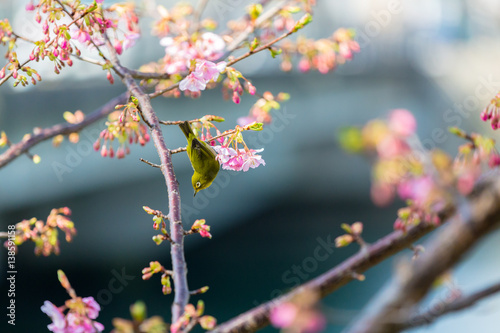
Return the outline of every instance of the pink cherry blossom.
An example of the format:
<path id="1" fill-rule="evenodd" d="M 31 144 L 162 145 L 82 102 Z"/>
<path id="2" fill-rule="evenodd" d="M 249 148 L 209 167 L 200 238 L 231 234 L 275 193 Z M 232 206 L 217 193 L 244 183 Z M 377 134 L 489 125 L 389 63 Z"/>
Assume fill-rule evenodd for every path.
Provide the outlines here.
<path id="1" fill-rule="evenodd" d="M 221 146 L 213 146 L 214 150 L 219 154 L 216 157 L 217 161 L 219 161 L 219 163 L 224 164 L 228 162 L 231 158 L 237 154 L 237 153 L 233 148 Z"/>
<path id="2" fill-rule="evenodd" d="M 45 301 L 43 306 L 41 307 L 41 311 L 48 315 L 52 320 L 53 322 L 47 326 L 49 330 L 55 333 L 65 333 L 66 322 L 63 313 L 56 306 L 49 301 Z"/>
<path id="3" fill-rule="evenodd" d="M 70 333 L 95 333 L 104 331 L 104 327 L 101 323 L 93 321 L 86 317 L 77 314 L 70 311 L 67 316 L 67 320 L 68 326 L 65 332 Z"/>
<path id="4" fill-rule="evenodd" d="M 378 153 L 381 158 L 393 158 L 401 155 L 405 153 L 410 151 L 410 148 L 407 143 L 400 138 L 394 135 L 388 135 L 378 143 L 376 148 Z"/>
<path id="5" fill-rule="evenodd" d="M 179 82 L 179 89 L 182 91 L 188 90 L 194 92 L 201 91 L 199 90 L 204 90 L 206 87 L 206 82 L 200 74 L 195 72 L 193 72 Z"/>
<path id="6" fill-rule="evenodd" d="M 402 182 L 398 185 L 398 195 L 404 200 L 410 199 L 416 202 L 414 203 L 420 204 L 424 202 L 434 187 L 434 183 L 431 177 L 427 176 L 415 178 Z"/>
<path id="7" fill-rule="evenodd" d="M 265 161 L 263 160 L 261 155 L 257 155 L 254 153 L 258 153 L 263 151 L 263 149 L 258 149 L 260 150 L 251 150 L 245 153 L 244 162 L 242 166 L 242 170 L 245 172 L 249 170 L 251 168 L 256 168 L 260 165 L 264 165 L 265 167 Z"/>
<path id="8" fill-rule="evenodd" d="M 237 171 L 241 171 L 244 163 L 244 160 L 243 155 L 235 155 L 237 156 L 233 156 L 227 163 L 222 165 L 222 168 L 228 170 Z"/>
<path id="9" fill-rule="evenodd" d="M 226 66 L 226 62 L 222 61 L 216 64 L 210 61 L 204 60 L 198 60 L 196 63 L 195 72 L 201 75 L 203 79 L 207 82 L 212 81 L 213 79 L 214 82 L 218 79 L 219 75 L 219 73 L 225 70 Z"/>
<path id="10" fill-rule="evenodd" d="M 69 31 L 72 38 L 77 40 L 81 43 L 83 44 L 91 40 L 89 33 L 83 30 L 75 30 L 77 29 Z"/>
<path id="11" fill-rule="evenodd" d="M 256 121 L 257 121 L 257 118 L 251 116 L 247 116 L 245 117 L 241 117 L 237 119 L 237 124 L 242 127 L 243 127 Z"/>
<path id="12" fill-rule="evenodd" d="M 294 321 L 296 317 L 298 312 L 298 307 L 291 303 L 284 303 L 276 307 L 271 310 L 270 319 L 272 325 L 279 328 L 285 328 L 291 326 Z"/>
<path id="13" fill-rule="evenodd" d="M 210 231 L 210 227 L 206 225 L 202 225 L 199 230 L 199 233 L 202 237 L 207 238 L 212 238 L 212 236 L 209 231 Z"/>
<path id="14" fill-rule="evenodd" d="M 203 57 L 209 60 L 214 60 L 220 58 L 223 54 L 225 47 L 225 43 L 223 39 L 218 35 L 214 33 L 210 32 L 206 32 L 201 35 L 201 37 L 197 46 L 201 53 Z"/>
<path id="15" fill-rule="evenodd" d="M 241 171 L 245 172 L 252 168 L 256 168 L 260 165 L 265 165 L 265 161 L 263 159 L 261 155 L 255 154 L 263 151 L 263 149 L 254 150 L 250 148 L 247 152 L 245 149 L 239 149 L 239 152 L 232 148 L 225 147 L 221 146 L 214 146 L 214 148 L 218 154 L 216 158 L 219 162 L 224 170 Z"/>
<path id="16" fill-rule="evenodd" d="M 412 113 L 405 109 L 396 109 L 391 112 L 389 119 L 389 126 L 392 131 L 399 135 L 403 137 L 407 137 L 415 133 L 416 128 L 417 124 L 415 119 Z"/>
<path id="17" fill-rule="evenodd" d="M 100 310 L 101 310 L 100 306 L 95 300 L 93 297 L 86 297 L 81 300 L 86 304 L 87 313 L 88 317 L 92 319 L 96 319 L 98 316 Z"/>
<path id="18" fill-rule="evenodd" d="M 124 49 L 128 49 L 134 46 L 139 38 L 141 34 L 135 33 L 124 34 L 125 39 L 123 41 L 123 47 Z"/>

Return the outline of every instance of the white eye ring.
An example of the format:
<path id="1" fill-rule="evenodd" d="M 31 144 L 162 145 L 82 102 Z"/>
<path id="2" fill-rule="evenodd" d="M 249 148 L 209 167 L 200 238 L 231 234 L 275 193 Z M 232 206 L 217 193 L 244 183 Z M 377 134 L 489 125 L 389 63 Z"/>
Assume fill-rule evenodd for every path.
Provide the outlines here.
<path id="1" fill-rule="evenodd" d="M 201 182 L 198 181 L 196 184 L 197 189 L 198 188 L 201 187 Z"/>

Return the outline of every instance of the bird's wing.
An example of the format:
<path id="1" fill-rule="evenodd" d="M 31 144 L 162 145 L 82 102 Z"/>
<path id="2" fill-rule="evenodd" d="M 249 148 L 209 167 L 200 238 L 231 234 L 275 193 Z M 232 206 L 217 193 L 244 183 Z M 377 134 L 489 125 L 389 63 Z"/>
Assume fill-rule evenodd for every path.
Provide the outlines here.
<path id="1" fill-rule="evenodd" d="M 191 143 L 191 159 L 199 162 L 204 165 L 208 163 L 213 163 L 215 160 L 216 154 L 214 150 L 204 142 L 200 142 L 198 139 L 194 138 Z M 194 171 L 202 172 L 202 170 L 196 170 Z M 192 163 L 193 167 L 197 163 Z"/>

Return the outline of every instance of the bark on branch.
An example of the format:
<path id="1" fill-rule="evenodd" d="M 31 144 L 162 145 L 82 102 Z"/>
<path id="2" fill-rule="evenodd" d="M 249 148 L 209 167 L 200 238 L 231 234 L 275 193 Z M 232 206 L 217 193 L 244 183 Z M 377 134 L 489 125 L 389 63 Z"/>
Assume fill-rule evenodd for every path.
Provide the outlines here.
<path id="1" fill-rule="evenodd" d="M 388 288 L 376 298 L 376 306 L 356 320 L 356 324 L 347 332 L 354 333 L 389 333 L 402 331 L 415 311 L 415 306 L 427 293 L 436 279 L 460 260 L 464 254 L 486 234 L 498 225 L 500 220 L 500 179 L 495 171 L 477 185 L 474 191 L 460 208 L 459 213 L 436 235 L 425 245 L 426 251 L 414 262 L 406 264 L 393 279 Z"/>
<path id="2" fill-rule="evenodd" d="M 128 98 L 128 93 L 125 92 L 109 101 L 91 113 L 87 115 L 83 121 L 75 124 L 63 123 L 55 125 L 49 128 L 41 129 L 37 134 L 33 134 L 19 142 L 12 145 L 4 152 L 0 156 L 0 168 L 5 166 L 21 155 L 28 152 L 30 148 L 31 148 L 43 141 L 50 139 L 58 135 L 67 135 L 71 133 L 78 132 L 84 128 L 101 119 L 114 111 L 117 104 L 125 104 Z"/>

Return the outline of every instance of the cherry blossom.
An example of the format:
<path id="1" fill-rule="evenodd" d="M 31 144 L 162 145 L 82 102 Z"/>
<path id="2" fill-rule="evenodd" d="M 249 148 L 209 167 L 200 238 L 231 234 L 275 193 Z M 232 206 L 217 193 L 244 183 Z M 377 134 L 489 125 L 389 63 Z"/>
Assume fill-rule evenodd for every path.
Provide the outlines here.
<path id="1" fill-rule="evenodd" d="M 417 124 L 415 118 L 411 112 L 405 109 L 395 109 L 390 113 L 389 118 L 388 124 L 390 129 L 395 133 L 403 137 L 407 137 L 415 133 L 416 128 Z"/>
<path id="2" fill-rule="evenodd" d="M 206 86 L 206 80 L 204 80 L 200 73 L 194 72 L 193 72 L 179 82 L 179 89 L 182 91 L 188 90 L 194 92 L 200 91 L 201 90 L 205 90 Z"/>
<path id="3" fill-rule="evenodd" d="M 52 320 L 53 322 L 47 326 L 49 330 L 55 333 L 64 333 L 65 331 L 66 324 L 63 313 L 53 304 L 49 301 L 45 301 L 43 306 L 41 307 L 41 311 L 48 315 Z"/>
<path id="4" fill-rule="evenodd" d="M 256 168 L 260 165 L 265 165 L 265 162 L 261 155 L 255 154 L 261 152 L 265 149 L 260 149 L 256 150 L 250 149 L 239 149 L 238 153 L 235 149 L 227 147 L 221 146 L 214 146 L 214 148 L 218 154 L 216 158 L 219 162 L 224 170 L 241 171 L 245 172 L 252 168 Z"/>

